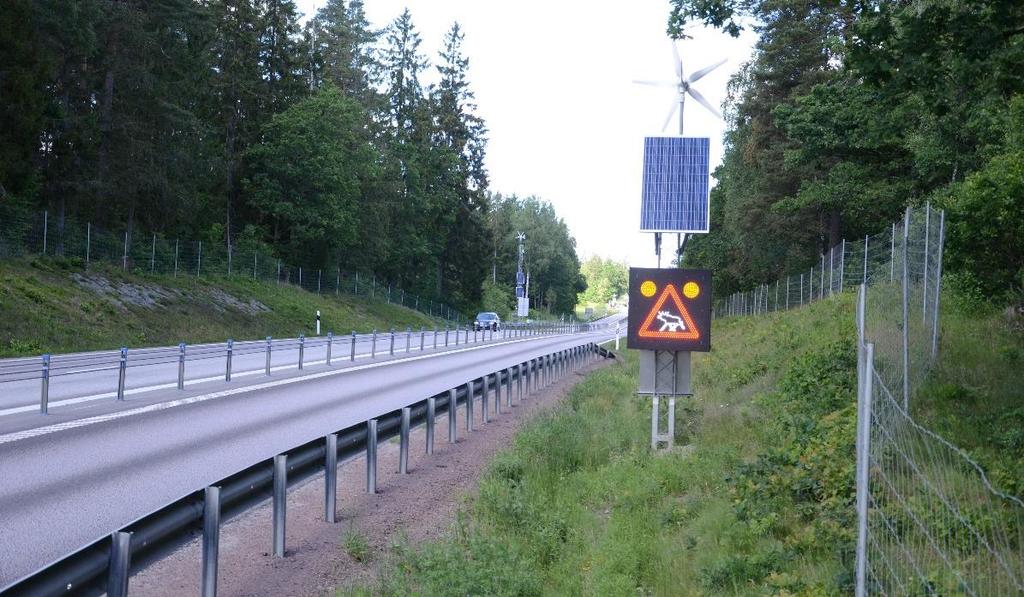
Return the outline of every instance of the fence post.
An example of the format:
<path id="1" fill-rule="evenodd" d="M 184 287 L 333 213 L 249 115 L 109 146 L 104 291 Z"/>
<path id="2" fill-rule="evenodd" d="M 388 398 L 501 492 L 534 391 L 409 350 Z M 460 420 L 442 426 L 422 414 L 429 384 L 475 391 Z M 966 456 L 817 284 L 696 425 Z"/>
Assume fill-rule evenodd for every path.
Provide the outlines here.
<path id="1" fill-rule="evenodd" d="M 895 221 L 892 223 L 891 246 L 891 252 L 890 275 L 890 283 L 894 282 L 895 254 L 896 224 Z"/>
<path id="2" fill-rule="evenodd" d="M 786 310 L 789 310 L 790 304 L 790 282 L 791 276 L 787 276 L 786 278 L 787 282 L 786 303 Z"/>
<path id="3" fill-rule="evenodd" d="M 824 264 L 824 253 L 821 256 L 820 280 L 819 289 L 819 300 L 823 299 L 825 295 L 824 290 L 824 281 L 825 277 Z"/>
<path id="4" fill-rule="evenodd" d="M 923 268 L 922 295 L 922 322 L 927 324 L 928 279 L 929 249 L 930 221 L 930 202 L 926 202 L 926 211 L 924 241 Z"/>
<path id="5" fill-rule="evenodd" d="M 151 260 L 151 273 L 155 273 L 155 256 L 156 240 L 156 236 L 154 233 L 152 237 Z"/>
<path id="6" fill-rule="evenodd" d="M 277 285 L 280 285 L 281 281 L 281 261 L 279 258 L 277 261 Z"/>
<path id="7" fill-rule="evenodd" d="M 869 473 L 871 414 L 873 391 L 873 367 L 874 345 L 869 343 L 857 349 L 864 351 L 862 385 L 858 394 L 858 414 L 856 484 L 856 503 L 858 523 L 856 550 L 855 596 L 862 597 L 866 596 L 866 587 L 868 516 Z"/>
<path id="8" fill-rule="evenodd" d="M 48 211 L 44 210 L 44 217 L 43 236 L 42 253 L 45 257 L 47 251 L 48 231 Z"/>
<path id="9" fill-rule="evenodd" d="M 86 268 L 88 268 L 90 262 L 91 244 L 91 223 L 87 223 L 87 233 L 86 254 L 85 264 L 86 262 Z"/>
<path id="10" fill-rule="evenodd" d="M 940 210 L 939 234 L 938 243 L 938 255 L 936 263 L 934 298 L 934 303 L 931 356 L 933 360 L 937 357 L 938 344 L 939 316 L 941 289 L 941 283 L 943 252 L 944 248 L 944 210 Z"/>
<path id="11" fill-rule="evenodd" d="M 833 266 L 834 258 L 835 246 L 832 246 L 829 251 L 829 288 L 828 297 L 833 295 L 834 282 L 833 275 Z"/>
<path id="12" fill-rule="evenodd" d="M 302 288 L 302 269 L 300 266 L 298 269 L 298 284 L 299 288 Z"/>
<path id="13" fill-rule="evenodd" d="M 227 245 L 227 276 L 230 277 L 232 272 L 232 246 L 229 242 Z"/>
<path id="14" fill-rule="evenodd" d="M 197 272 L 197 277 L 199 277 L 201 273 L 201 269 L 202 247 L 202 241 L 199 241 L 198 245 L 198 249 Z"/>
<path id="15" fill-rule="evenodd" d="M 285 557 L 285 540 L 287 485 L 287 454 L 280 454 L 273 457 L 273 502 L 272 506 L 273 522 L 273 556 L 281 558 Z"/>
<path id="16" fill-rule="evenodd" d="M 174 269 L 173 276 L 176 278 L 178 270 L 179 242 L 179 239 L 175 239 L 175 244 Z"/>
<path id="17" fill-rule="evenodd" d="M 124 234 L 123 255 L 123 270 L 127 272 L 127 266 L 128 244 L 128 239 L 129 237 L 127 229 Z"/>
<path id="18" fill-rule="evenodd" d="M 908 313 L 909 295 L 908 258 L 908 244 L 909 236 L 910 208 L 905 209 L 903 236 L 902 259 L 902 338 L 903 392 L 903 407 L 905 411 L 909 409 L 909 331 L 908 327 L 909 321 Z"/>
<path id="19" fill-rule="evenodd" d="M 845 238 L 841 240 L 840 263 L 839 270 L 840 268 L 839 285 L 839 291 L 841 294 L 844 290 L 845 276 Z"/>
<path id="20" fill-rule="evenodd" d="M 321 293 L 322 271 L 322 269 L 318 269 L 318 277 L 317 290 L 317 294 L 320 295 Z"/>
<path id="21" fill-rule="evenodd" d="M 216 597 L 217 585 L 219 550 L 220 513 L 220 487 L 210 486 L 204 489 L 203 520 L 202 553 L 202 569 L 201 592 L 202 597 Z"/>
<path id="22" fill-rule="evenodd" d="M 338 433 L 332 433 L 325 436 L 325 521 L 332 524 L 336 522 L 337 478 L 338 478 L 337 463 L 337 445 Z"/>
<path id="23" fill-rule="evenodd" d="M 258 256 L 258 251 L 254 251 L 253 256 L 253 279 L 256 280 L 257 278 L 258 264 L 257 260 Z"/>
<path id="24" fill-rule="evenodd" d="M 864 264 L 863 269 L 862 284 L 867 284 L 868 258 L 869 239 L 869 235 L 865 235 L 864 250 Z"/>

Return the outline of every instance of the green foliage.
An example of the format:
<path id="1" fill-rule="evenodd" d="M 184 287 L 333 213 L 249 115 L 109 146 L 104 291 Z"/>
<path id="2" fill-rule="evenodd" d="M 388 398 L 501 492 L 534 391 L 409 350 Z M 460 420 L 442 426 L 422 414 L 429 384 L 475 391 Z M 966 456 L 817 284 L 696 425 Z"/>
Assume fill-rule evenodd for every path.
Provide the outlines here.
<path id="1" fill-rule="evenodd" d="M 491 311 L 497 313 L 500 317 L 504 317 L 514 309 L 515 297 L 509 289 L 508 285 L 502 285 L 494 283 L 489 279 L 485 279 L 482 288 L 481 310 L 486 311 Z"/>
<path id="2" fill-rule="evenodd" d="M 604 259 L 599 256 L 592 256 L 581 265 L 581 273 L 585 279 L 587 287 L 585 291 L 579 295 L 579 302 L 588 303 L 592 306 L 603 305 L 614 299 L 624 295 L 628 290 L 628 265 L 623 262 L 617 262 L 611 259 Z"/>
<path id="3" fill-rule="evenodd" d="M 363 563 L 367 562 L 370 558 L 371 554 L 371 549 L 368 541 L 365 535 L 352 529 L 350 529 L 343 534 L 341 541 L 342 546 L 348 555 L 358 562 Z"/>
<path id="4" fill-rule="evenodd" d="M 673 0 L 668 30 L 675 37 L 683 36 L 688 23 L 705 23 L 735 36 L 751 22 L 758 35 L 754 57 L 730 82 L 725 155 L 712 191 L 712 234 L 696 237 L 687 249 L 685 264 L 715 268 L 717 293 L 728 294 L 812 266 L 818 256 L 845 238 L 854 239 L 881 230 L 906 207 L 936 196 L 949 206 L 949 272 L 969 272 L 988 292 L 1004 292 L 1018 283 L 1021 269 L 1020 231 L 1021 111 L 1024 82 L 1019 66 L 1024 60 L 1024 5 L 1008 0 L 978 4 L 948 1 L 897 3 L 882 1 L 816 4 L 795 0 Z"/>

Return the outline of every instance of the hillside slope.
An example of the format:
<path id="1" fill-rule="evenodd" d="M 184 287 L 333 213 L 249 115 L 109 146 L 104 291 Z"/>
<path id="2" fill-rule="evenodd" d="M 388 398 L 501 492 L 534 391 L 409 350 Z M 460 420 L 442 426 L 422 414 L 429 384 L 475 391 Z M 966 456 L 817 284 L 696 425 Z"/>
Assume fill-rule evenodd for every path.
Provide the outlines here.
<path id="1" fill-rule="evenodd" d="M 365 297 L 319 295 L 288 285 L 278 285 L 242 277 L 206 278 L 159 276 L 128 276 L 116 268 L 93 267 L 87 271 L 57 260 L 0 261 L 0 356 L 18 356 L 75 351 L 219 341 L 231 338 L 291 337 L 315 333 L 315 312 L 321 310 L 323 332 L 347 333 L 424 326 L 429 328 L 440 323 L 417 311 Z"/>
<path id="2" fill-rule="evenodd" d="M 856 517 L 854 507 L 854 452 L 856 363 L 853 294 L 847 293 L 797 310 L 757 317 L 731 318 L 714 321 L 713 351 L 695 358 L 695 399 L 679 403 L 676 426 L 686 447 L 656 454 L 649 451 L 650 401 L 636 397 L 637 354 L 622 350 L 623 363 L 595 373 L 578 386 L 560 408 L 530 424 L 517 438 L 512 448 L 496 458 L 449 540 L 415 547 L 400 546 L 386 563 L 380 586 L 351 588 L 352 594 L 471 593 L 518 595 L 829 595 L 852 594 Z M 996 311 L 966 314 L 950 307 L 944 315 L 942 352 L 931 381 L 917 396 L 917 410 L 958 444 L 962 442 L 1011 491 L 1024 479 L 1024 442 L 1019 441 L 1024 400 L 1017 381 L 1024 340 L 1021 332 Z"/>

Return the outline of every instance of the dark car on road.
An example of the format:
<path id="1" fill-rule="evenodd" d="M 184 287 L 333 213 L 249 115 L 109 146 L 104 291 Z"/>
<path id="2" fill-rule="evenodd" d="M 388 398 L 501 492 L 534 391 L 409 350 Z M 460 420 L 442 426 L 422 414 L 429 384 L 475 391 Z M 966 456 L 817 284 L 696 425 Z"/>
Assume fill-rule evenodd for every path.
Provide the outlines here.
<path id="1" fill-rule="evenodd" d="M 481 312 L 477 314 L 474 323 L 474 329 L 477 331 L 488 330 L 497 331 L 500 329 L 501 323 L 499 316 L 493 312 Z"/>

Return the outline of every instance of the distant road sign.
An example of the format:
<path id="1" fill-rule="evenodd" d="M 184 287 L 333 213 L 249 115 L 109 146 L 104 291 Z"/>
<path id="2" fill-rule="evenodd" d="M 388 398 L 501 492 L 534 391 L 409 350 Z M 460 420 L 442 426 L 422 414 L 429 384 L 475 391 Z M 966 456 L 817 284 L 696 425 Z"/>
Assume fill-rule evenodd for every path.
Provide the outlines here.
<path id="1" fill-rule="evenodd" d="M 519 285 L 524 285 L 526 282 L 526 277 L 524 272 L 517 272 L 516 275 L 516 284 Z"/>
<path id="2" fill-rule="evenodd" d="M 705 233 L 709 231 L 709 160 L 710 138 L 668 137 L 646 137 L 644 148 L 643 181 L 641 203 L 641 232 L 662 232 Z"/>
<path id="3" fill-rule="evenodd" d="M 706 352 L 710 350 L 711 298 L 711 274 L 710 270 L 676 269 L 631 268 L 630 273 L 627 347 L 634 349 L 689 351 Z"/>

